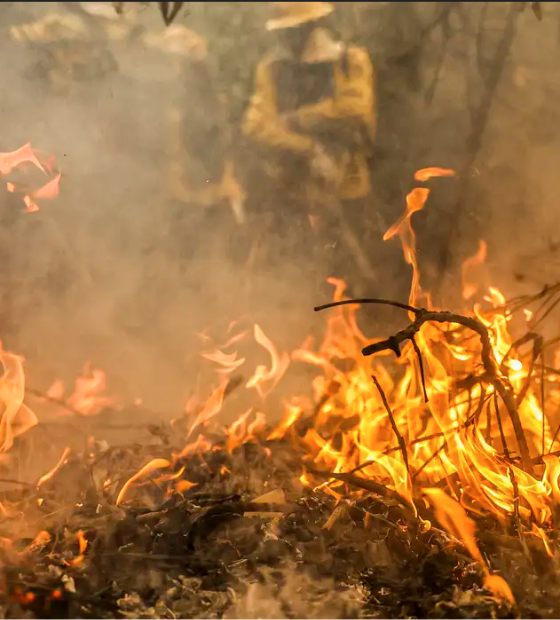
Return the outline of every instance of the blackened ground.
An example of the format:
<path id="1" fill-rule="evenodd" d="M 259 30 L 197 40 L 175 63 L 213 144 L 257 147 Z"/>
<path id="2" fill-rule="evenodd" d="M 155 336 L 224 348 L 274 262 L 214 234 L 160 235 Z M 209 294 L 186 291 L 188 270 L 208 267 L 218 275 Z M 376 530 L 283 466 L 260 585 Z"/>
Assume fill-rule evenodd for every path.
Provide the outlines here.
<path id="1" fill-rule="evenodd" d="M 4 617 L 53 618 L 421 618 L 556 617 L 560 610 L 557 556 L 550 560 L 535 537 L 525 536 L 522 544 L 509 528 L 486 519 L 479 522 L 479 545 L 493 572 L 507 579 L 519 604 L 513 608 L 483 589 L 481 569 L 458 542 L 436 527 L 424 531 L 397 501 L 377 496 L 360 496 L 350 487 L 337 489 L 348 497 L 337 508 L 335 499 L 323 491 L 312 492 L 298 481 L 302 457 L 285 440 L 246 444 L 229 453 L 218 447 L 201 455 L 178 460 L 174 467 L 180 479 L 197 484 L 182 493 L 172 492 L 171 483 L 157 479 L 165 470 L 153 473 L 131 489 L 120 507 L 115 506 L 116 495 L 126 479 L 152 458 L 168 457 L 173 450 L 165 444 L 168 432 L 163 428 L 158 441 L 112 447 L 100 442 L 85 456 L 73 456 L 48 483 L 2 493 L 1 499 L 11 516 L 1 518 L 3 581 L 0 600 Z M 78 531 L 89 541 L 83 559 L 79 558 Z M 271 491 L 265 503 L 252 501 Z M 34 540 L 41 529 L 49 533 Z"/>

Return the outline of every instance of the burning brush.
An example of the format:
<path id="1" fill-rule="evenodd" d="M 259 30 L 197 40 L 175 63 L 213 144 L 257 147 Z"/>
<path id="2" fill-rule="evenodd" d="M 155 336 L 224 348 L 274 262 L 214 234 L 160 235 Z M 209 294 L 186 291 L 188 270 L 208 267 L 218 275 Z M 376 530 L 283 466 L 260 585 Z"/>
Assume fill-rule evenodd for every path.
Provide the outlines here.
<path id="1" fill-rule="evenodd" d="M 233 322 L 222 345 L 201 333 L 205 359 L 215 365 L 218 382 L 209 395 L 195 395 L 187 402 L 184 415 L 156 429 L 147 424 L 142 440 L 114 445 L 100 439 L 95 415 L 87 415 L 88 428 L 82 453 L 67 447 L 52 469 L 32 485 L 11 480 L 1 493 L 0 557 L 3 564 L 0 601 L 5 617 L 205 618 L 270 617 L 505 617 L 553 615 L 560 610 L 560 598 L 554 585 L 557 559 L 555 525 L 560 499 L 560 392 L 555 388 L 560 372 L 546 363 L 545 354 L 558 340 L 545 341 L 535 330 L 560 300 L 559 285 L 509 302 L 493 287 L 469 316 L 435 309 L 420 283 L 411 216 L 425 206 L 430 189 L 420 185 L 409 194 L 405 213 L 383 238 L 399 237 L 413 274 L 408 304 L 380 299 L 346 300 L 344 282 L 333 279 L 334 301 L 315 310 L 330 308 L 324 340 L 316 347 L 310 339 L 290 355 L 281 352 L 258 325 L 251 330 Z M 7 466 L 24 448 L 38 419 L 24 406 L 24 372 L 10 373 L 10 357 L 3 357 L 6 372 L 1 381 L 3 445 Z M 283 420 L 271 427 L 264 413 L 282 377 L 298 362 L 316 367 L 312 398 L 298 396 L 286 403 Z M 357 304 L 385 304 L 407 313 L 410 323 L 391 337 L 371 341 L 358 328 Z M 239 377 L 248 360 L 238 349 L 251 336 L 270 358 L 245 379 Z M 218 415 L 235 404 L 243 388 L 254 395 L 253 404 L 225 429 L 217 423 Z M 484 245 L 463 269 L 465 299 L 476 295 L 470 270 L 484 261 Z M 419 184 L 454 172 L 435 168 L 416 173 Z"/>

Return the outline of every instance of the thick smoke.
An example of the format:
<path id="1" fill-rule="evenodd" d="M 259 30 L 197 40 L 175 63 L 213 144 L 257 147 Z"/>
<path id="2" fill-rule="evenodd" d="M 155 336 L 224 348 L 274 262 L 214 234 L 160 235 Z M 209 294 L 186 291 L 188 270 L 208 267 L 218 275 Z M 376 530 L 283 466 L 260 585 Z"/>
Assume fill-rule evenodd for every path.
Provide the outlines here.
<path id="1" fill-rule="evenodd" d="M 222 333 L 229 322 L 242 316 L 259 323 L 282 351 L 292 349 L 308 334 L 319 329 L 323 318 L 312 313 L 313 305 L 327 300 L 331 292 L 324 282 L 330 268 L 320 260 L 313 264 L 298 255 L 280 260 L 231 261 L 228 247 L 255 243 L 259 231 L 240 228 L 230 214 L 183 213 L 182 229 L 166 204 L 165 176 L 168 163 L 168 108 L 181 97 L 181 73 L 176 63 L 135 41 L 128 43 L 97 41 L 112 53 L 118 68 L 55 93 L 41 76 L 45 46 L 23 44 L 3 35 L 0 45 L 3 87 L 0 102 L 3 123 L 0 151 L 11 151 L 26 142 L 56 156 L 64 172 L 59 200 L 44 204 L 40 213 L 21 217 L 10 234 L 10 331 L 2 336 L 7 346 L 26 355 L 29 381 L 43 388 L 56 378 L 74 376 L 86 359 L 107 371 L 113 390 L 125 398 L 140 397 L 157 411 L 180 409 L 185 396 L 202 380 L 197 333 L 208 327 Z M 475 250 L 480 237 L 487 240 L 496 283 L 508 292 L 516 290 L 514 275 L 519 270 L 530 282 L 555 278 L 548 246 L 557 242 L 557 175 L 556 71 L 559 13 L 555 4 L 547 4 L 542 23 L 529 12 L 513 14 L 512 3 L 340 3 L 334 23 L 342 37 L 368 47 L 377 68 L 379 129 L 373 175 L 374 189 L 370 217 L 381 234 L 400 214 L 415 170 L 427 166 L 454 167 L 460 178 L 434 182 L 432 198 L 425 211 L 415 216 L 420 257 L 430 286 L 441 280 L 442 263 L 449 269 Z M 190 3 L 178 20 L 206 38 L 221 92 L 226 96 L 234 135 L 250 95 L 254 66 L 273 39 L 263 28 L 267 3 Z M 366 288 L 372 295 L 405 298 L 410 274 L 395 240 L 389 253 L 380 246 L 366 248 L 380 275 L 377 283 Z M 80 11 L 77 3 L 3 3 L 0 9 L 4 31 L 55 11 Z M 155 4 L 127 3 L 126 19 L 134 19 L 150 32 L 164 29 Z M 190 257 L 186 265 L 175 260 L 175 248 L 183 235 Z M 546 255 L 544 263 L 526 257 Z"/>

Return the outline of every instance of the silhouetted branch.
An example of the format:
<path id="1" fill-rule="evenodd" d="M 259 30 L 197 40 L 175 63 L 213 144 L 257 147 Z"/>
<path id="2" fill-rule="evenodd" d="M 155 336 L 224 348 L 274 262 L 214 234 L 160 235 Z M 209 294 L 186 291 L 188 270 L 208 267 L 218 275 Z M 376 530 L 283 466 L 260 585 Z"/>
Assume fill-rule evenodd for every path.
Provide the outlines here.
<path id="1" fill-rule="evenodd" d="M 457 235 L 461 229 L 462 221 L 461 214 L 469 197 L 469 191 L 471 176 L 470 172 L 475 163 L 481 148 L 486 130 L 495 93 L 501 79 L 506 60 L 509 55 L 514 38 L 516 22 L 519 12 L 516 7 L 512 6 L 507 17 L 504 33 L 491 62 L 487 77 L 483 80 L 485 84 L 484 92 L 479 106 L 473 115 L 472 129 L 467 148 L 467 153 L 460 174 L 460 185 L 458 189 L 458 198 L 453 210 L 454 215 L 449 232 L 447 243 L 443 245 L 439 261 L 442 277 L 446 273 L 450 266 L 454 250 L 457 246 Z"/>
<path id="2" fill-rule="evenodd" d="M 403 458 L 407 471 L 409 471 L 409 467 L 408 456 L 405 442 L 399 430 L 393 415 L 392 411 L 385 394 L 380 384 L 375 375 L 371 376 L 378 390 L 384 406 L 386 410 L 393 430 L 396 436 L 399 447 L 402 453 Z"/>
<path id="3" fill-rule="evenodd" d="M 361 303 L 378 303 L 403 307 L 415 315 L 415 319 L 413 323 L 386 339 L 366 346 L 362 350 L 362 355 L 367 356 L 387 350 L 393 351 L 398 358 L 401 354 L 401 344 L 415 337 L 425 322 L 450 323 L 457 324 L 477 333 L 481 343 L 481 360 L 484 367 L 486 380 L 492 385 L 503 401 L 510 416 L 519 447 L 522 462 L 525 469 L 528 473 L 533 474 L 533 468 L 527 441 L 517 409 L 515 395 L 507 380 L 500 372 L 495 359 L 487 329 L 481 322 L 472 317 L 468 317 L 448 311 L 437 311 L 414 308 L 397 302 L 393 303 L 383 300 L 371 300 Z M 326 306 L 321 306 L 317 309 L 351 303 L 360 303 L 354 300 L 347 300 L 340 302 L 334 302 Z"/>
<path id="4" fill-rule="evenodd" d="M 423 391 L 424 400 L 427 404 L 428 400 L 427 389 L 426 389 L 424 368 L 423 363 L 421 352 L 414 337 L 411 340 L 411 341 L 418 359 L 421 382 Z"/>

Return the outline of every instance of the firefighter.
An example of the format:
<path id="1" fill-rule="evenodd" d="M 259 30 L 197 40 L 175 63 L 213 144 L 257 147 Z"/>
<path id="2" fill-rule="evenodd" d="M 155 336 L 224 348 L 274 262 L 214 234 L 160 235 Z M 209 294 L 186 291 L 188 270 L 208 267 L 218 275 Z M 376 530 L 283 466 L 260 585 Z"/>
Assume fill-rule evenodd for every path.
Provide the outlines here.
<path id="1" fill-rule="evenodd" d="M 285 236 L 294 236 L 294 218 L 304 213 L 312 224 L 322 219 L 339 229 L 349 250 L 364 271 L 372 272 L 372 267 L 360 247 L 358 238 L 348 227 L 348 211 L 355 211 L 356 219 L 364 216 L 365 205 L 371 193 L 369 162 L 376 131 L 375 98 L 375 73 L 367 51 L 351 44 L 347 45 L 334 36 L 327 24 L 334 5 L 324 2 L 273 2 L 272 7 L 274 14 L 266 23 L 267 30 L 278 34 L 278 45 L 260 61 L 256 69 L 255 86 L 243 123 L 243 133 L 257 149 L 261 164 L 253 167 L 257 174 L 251 181 L 251 190 L 262 188 L 257 200 L 261 206 L 269 196 L 282 196 L 282 210 L 289 220 L 282 226 L 277 217 L 274 223 Z M 310 227 L 299 217 L 300 228 Z M 300 212 L 285 213 L 291 206 Z M 278 211 L 279 204 L 272 204 L 271 209 Z"/>
<path id="2" fill-rule="evenodd" d="M 177 240 L 182 247 L 183 258 L 191 254 L 195 246 L 205 242 L 214 228 L 218 231 L 223 224 L 229 221 L 234 225 L 244 223 L 244 191 L 236 176 L 231 153 L 231 138 L 229 130 L 226 102 L 216 88 L 216 81 L 208 55 L 207 42 L 191 29 L 181 25 L 171 25 L 160 34 L 148 34 L 145 39 L 147 46 L 169 55 L 176 62 L 180 83 L 177 100 L 167 103 L 168 133 L 166 160 L 166 187 L 167 198 L 175 207 L 175 216 L 181 220 L 191 238 L 183 237 Z M 229 225 L 226 234 L 232 230 Z"/>

